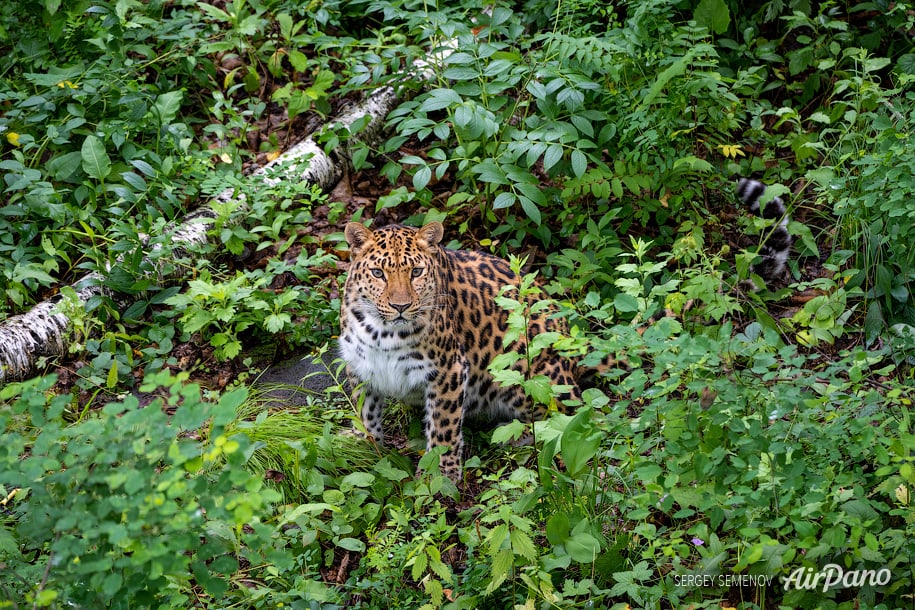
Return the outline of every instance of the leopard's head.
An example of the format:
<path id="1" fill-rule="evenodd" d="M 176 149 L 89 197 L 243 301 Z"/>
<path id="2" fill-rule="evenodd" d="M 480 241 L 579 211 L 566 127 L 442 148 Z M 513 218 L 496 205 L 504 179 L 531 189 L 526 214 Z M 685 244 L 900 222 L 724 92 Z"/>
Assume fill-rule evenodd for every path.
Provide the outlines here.
<path id="1" fill-rule="evenodd" d="M 351 265 L 344 292 L 344 305 L 357 310 L 383 324 L 395 326 L 416 324 L 423 325 L 432 311 L 440 305 L 438 262 L 437 252 L 443 235 L 443 226 L 438 222 L 432 222 L 418 229 L 394 225 L 371 231 L 359 223 L 351 222 L 346 226 L 345 236 L 351 250 Z"/>

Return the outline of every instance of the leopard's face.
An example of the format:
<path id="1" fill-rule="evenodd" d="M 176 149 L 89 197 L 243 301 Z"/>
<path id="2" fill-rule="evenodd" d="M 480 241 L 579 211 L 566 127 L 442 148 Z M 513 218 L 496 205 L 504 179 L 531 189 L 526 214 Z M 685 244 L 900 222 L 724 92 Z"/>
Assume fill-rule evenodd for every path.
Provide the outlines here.
<path id="1" fill-rule="evenodd" d="M 357 223 L 350 223 L 345 231 L 346 238 L 351 248 L 351 266 L 344 293 L 344 300 L 350 310 L 367 316 L 375 325 L 401 327 L 424 326 L 431 314 L 440 304 L 436 248 L 443 231 L 440 223 L 433 223 L 419 230 L 406 230 L 387 227 L 373 232 Z"/>

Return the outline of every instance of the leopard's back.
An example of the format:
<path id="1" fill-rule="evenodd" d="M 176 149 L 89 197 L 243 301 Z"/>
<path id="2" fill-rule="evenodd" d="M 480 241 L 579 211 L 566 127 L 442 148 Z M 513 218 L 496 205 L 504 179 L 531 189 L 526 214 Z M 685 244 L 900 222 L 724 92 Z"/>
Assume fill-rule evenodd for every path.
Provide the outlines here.
<path id="1" fill-rule="evenodd" d="M 453 330 L 468 361 L 469 373 L 465 397 L 465 416 L 485 423 L 507 421 L 516 418 L 527 421 L 545 416 L 543 405 L 533 405 L 518 386 L 502 387 L 494 381 L 488 369 L 493 360 L 501 354 L 513 351 L 523 355 L 528 340 L 545 332 L 567 333 L 565 320 L 551 316 L 545 312 L 531 314 L 526 331 L 516 342 L 505 345 L 504 341 L 508 328 L 508 312 L 495 302 L 503 287 L 509 285 L 518 286 L 520 279 L 511 269 L 508 262 L 485 253 L 460 250 L 445 250 L 446 266 L 450 271 L 447 280 Z M 547 375 L 555 385 L 571 386 L 573 390 L 564 397 L 578 397 L 574 379 L 575 361 L 559 358 L 552 351 L 546 350 L 531 361 L 531 371 L 527 371 L 526 358 L 519 359 L 518 370 L 531 375 Z"/>

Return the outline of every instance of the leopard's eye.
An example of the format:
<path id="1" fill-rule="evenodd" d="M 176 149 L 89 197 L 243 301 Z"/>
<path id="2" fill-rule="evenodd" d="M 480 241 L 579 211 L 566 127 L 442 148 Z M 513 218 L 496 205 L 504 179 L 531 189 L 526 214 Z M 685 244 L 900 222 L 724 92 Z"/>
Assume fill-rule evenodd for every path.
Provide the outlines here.
<path id="1" fill-rule="evenodd" d="M 425 270 L 423 267 L 416 267 L 412 269 L 411 274 L 412 278 L 417 278 L 423 275 L 423 274 Z"/>
<path id="2" fill-rule="evenodd" d="M 385 275 L 383 270 L 379 268 L 373 268 L 371 269 L 370 270 L 371 274 L 376 278 L 381 279 L 383 279 Z"/>

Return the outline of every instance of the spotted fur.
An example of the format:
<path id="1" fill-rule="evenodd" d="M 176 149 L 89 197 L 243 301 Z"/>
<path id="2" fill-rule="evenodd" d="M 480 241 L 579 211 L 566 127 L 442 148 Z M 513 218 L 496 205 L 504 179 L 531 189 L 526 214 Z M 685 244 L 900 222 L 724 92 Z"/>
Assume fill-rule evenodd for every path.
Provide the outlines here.
<path id="1" fill-rule="evenodd" d="M 544 406 L 533 408 L 521 388 L 496 384 L 487 369 L 494 357 L 507 351 L 525 352 L 524 336 L 510 346 L 502 346 L 507 327 L 507 312 L 494 303 L 503 285 L 518 285 L 519 279 L 506 261 L 483 253 L 446 249 L 440 245 L 444 227 L 436 221 L 418 229 L 393 225 L 372 231 L 357 223 L 348 224 L 344 233 L 351 249 L 351 264 L 342 299 L 340 347 L 356 404 L 362 403 L 362 419 L 368 434 L 383 443 L 382 406 L 388 396 L 424 409 L 424 430 L 428 448 L 448 446 L 441 460 L 442 471 L 456 481 L 460 479 L 464 422 L 470 419 L 492 422 L 516 419 L 527 421 L 545 416 Z M 530 375 L 546 375 L 554 385 L 568 386 L 564 399 L 581 398 L 576 384 L 577 362 L 546 349 L 532 361 Z M 532 314 L 527 334 L 533 337 L 545 332 L 565 332 L 565 322 L 544 312 Z M 518 365 L 520 371 L 527 365 L 524 357 Z"/>
<path id="2" fill-rule="evenodd" d="M 766 185 L 756 180 L 742 178 L 738 181 L 737 190 L 737 195 L 745 205 L 749 206 L 751 213 L 760 217 L 777 221 L 776 225 L 772 229 L 765 232 L 765 241 L 760 246 L 758 252 L 761 260 L 752 266 L 752 271 L 760 276 L 767 284 L 781 279 L 786 275 L 786 266 L 793 241 L 787 229 L 790 219 L 785 205 L 781 198 L 775 196 L 761 208 L 761 199 L 766 189 Z"/>

